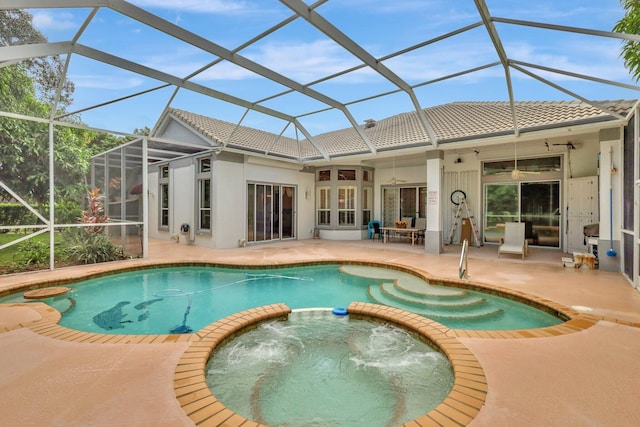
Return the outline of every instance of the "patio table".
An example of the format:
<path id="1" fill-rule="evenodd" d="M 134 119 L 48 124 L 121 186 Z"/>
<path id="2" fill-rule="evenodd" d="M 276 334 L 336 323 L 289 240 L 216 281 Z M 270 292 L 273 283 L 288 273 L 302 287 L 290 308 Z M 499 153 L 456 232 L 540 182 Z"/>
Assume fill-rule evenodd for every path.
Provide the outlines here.
<path id="1" fill-rule="evenodd" d="M 392 232 L 398 235 L 410 235 L 412 247 L 415 244 L 416 236 L 418 232 L 423 230 L 416 228 L 409 228 L 387 227 L 380 227 L 383 235 L 383 242 L 386 243 L 388 239 L 390 239 Z"/>

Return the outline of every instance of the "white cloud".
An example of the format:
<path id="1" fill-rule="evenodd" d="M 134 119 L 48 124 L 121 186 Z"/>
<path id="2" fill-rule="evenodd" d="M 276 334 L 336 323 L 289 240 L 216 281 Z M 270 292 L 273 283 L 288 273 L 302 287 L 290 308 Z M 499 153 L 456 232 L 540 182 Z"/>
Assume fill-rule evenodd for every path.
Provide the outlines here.
<path id="1" fill-rule="evenodd" d="M 133 3 L 141 7 L 156 8 L 162 9 L 177 10 L 182 12 L 209 13 L 221 14 L 234 13 L 246 10 L 249 6 L 247 2 L 243 1 L 221 0 L 140 0 L 134 0 Z"/>
<path id="2" fill-rule="evenodd" d="M 265 67 L 301 83 L 307 83 L 356 65 L 358 61 L 352 57 L 333 42 L 326 40 L 318 40 L 313 42 L 303 43 L 291 42 L 293 43 L 274 42 L 254 47 L 251 52 L 240 52 L 240 54 Z M 258 77 L 254 73 L 226 61 L 223 61 L 197 76 L 197 80 L 242 80 Z M 155 67 L 180 76 L 188 75 L 203 64 L 188 59 L 189 53 L 184 51 L 179 60 L 172 58 L 172 65 L 160 66 Z M 146 62 L 147 65 L 166 60 L 166 55 Z"/>
<path id="3" fill-rule="evenodd" d="M 259 46 L 257 51 L 248 53 L 247 57 L 267 67 L 301 82 L 310 82 L 327 75 L 338 72 L 356 65 L 360 62 L 330 40 L 317 40 L 310 42 L 295 42 L 291 43 L 273 42 Z"/>
<path id="4" fill-rule="evenodd" d="M 41 31 L 52 30 L 66 30 L 76 28 L 80 25 L 75 22 L 75 16 L 68 12 L 39 11 L 33 14 L 33 25 Z"/>
<path id="5" fill-rule="evenodd" d="M 256 78 L 257 75 L 241 67 L 235 65 L 226 61 L 223 61 L 197 75 L 193 80 L 206 81 L 212 81 L 216 80 L 220 81 L 227 80 L 232 80 L 236 81 L 241 80 Z"/>
<path id="6" fill-rule="evenodd" d="M 557 45 L 552 50 L 542 46 L 538 47 L 525 42 L 518 42 L 505 44 L 505 48 L 510 58 L 524 62 L 570 72 L 612 80 L 625 81 L 629 80 L 629 75 L 619 58 L 619 51 L 613 48 L 609 40 L 604 41 L 592 40 L 589 44 L 577 43 L 570 43 L 562 46 L 559 52 Z M 543 77 L 556 81 L 565 80 L 574 80 L 574 77 L 553 73 L 531 70 Z"/>
<path id="7" fill-rule="evenodd" d="M 70 75 L 70 79 L 74 82 L 76 88 L 85 88 L 111 90 L 123 90 L 135 88 L 142 84 L 142 79 L 135 77 L 121 78 L 123 77 L 110 74 L 87 74 L 85 75 Z"/>
<path id="8" fill-rule="evenodd" d="M 432 45 L 429 49 L 417 51 L 393 58 L 385 62 L 395 73 L 407 80 L 414 82 L 421 82 L 428 81 L 498 61 L 497 54 L 490 43 L 475 42 L 477 43 Z M 497 72 L 489 70 L 488 71 L 478 72 L 459 78 L 476 81 L 480 75 L 484 76 L 495 73 L 499 75 L 504 75 L 501 69 Z"/>

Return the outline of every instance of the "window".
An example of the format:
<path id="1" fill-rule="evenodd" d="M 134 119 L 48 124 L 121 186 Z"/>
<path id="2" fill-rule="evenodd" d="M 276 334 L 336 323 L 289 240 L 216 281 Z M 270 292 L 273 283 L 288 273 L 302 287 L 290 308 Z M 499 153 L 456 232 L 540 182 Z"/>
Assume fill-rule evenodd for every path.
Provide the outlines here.
<path id="1" fill-rule="evenodd" d="M 331 201 L 331 187 L 317 187 L 317 225 L 330 225 Z"/>
<path id="2" fill-rule="evenodd" d="M 198 212 L 198 230 L 205 231 L 211 231 L 211 159 L 209 158 L 198 159 L 197 187 L 198 191 L 198 204 L 197 208 Z"/>
<path id="3" fill-rule="evenodd" d="M 373 201 L 373 187 L 362 187 L 362 224 L 368 224 L 372 217 L 372 212 L 371 212 Z"/>
<path id="4" fill-rule="evenodd" d="M 199 172 L 201 173 L 210 172 L 211 170 L 211 159 L 209 158 L 202 158 L 204 159 L 199 159 Z"/>
<path id="5" fill-rule="evenodd" d="M 560 247 L 560 181 L 536 181 L 534 182 L 496 183 L 485 184 L 484 193 L 485 200 L 484 231 L 485 242 L 498 242 L 504 234 L 504 223 L 509 222 L 522 222 L 529 223 L 531 227 L 530 236 L 525 236 L 532 239 L 531 244 L 538 246 Z"/>
<path id="6" fill-rule="evenodd" d="M 554 156 L 552 157 L 530 158 L 518 159 L 517 164 L 518 169 L 522 171 L 541 173 L 542 172 L 557 172 L 561 171 L 561 156 Z M 486 162 L 483 165 L 483 176 L 508 175 L 508 177 L 515 166 L 515 160 L 504 160 L 506 161 Z"/>
<path id="7" fill-rule="evenodd" d="M 339 169 L 338 172 L 338 180 L 345 181 L 355 181 L 356 179 L 356 171 L 353 169 Z"/>
<path id="8" fill-rule="evenodd" d="M 169 169 L 168 165 L 160 166 L 159 189 L 159 195 L 160 193 L 159 201 L 160 205 L 159 214 L 159 228 L 169 228 Z"/>
<path id="9" fill-rule="evenodd" d="M 374 171 L 370 168 L 366 169 L 360 166 L 343 165 L 330 167 L 316 171 L 316 226 L 326 229 L 366 229 L 373 216 L 373 208 L 374 192 L 372 187 L 374 180 Z"/>
<path id="10" fill-rule="evenodd" d="M 355 225 L 355 214 L 356 186 L 340 186 L 338 189 L 338 226 L 350 226 Z"/>

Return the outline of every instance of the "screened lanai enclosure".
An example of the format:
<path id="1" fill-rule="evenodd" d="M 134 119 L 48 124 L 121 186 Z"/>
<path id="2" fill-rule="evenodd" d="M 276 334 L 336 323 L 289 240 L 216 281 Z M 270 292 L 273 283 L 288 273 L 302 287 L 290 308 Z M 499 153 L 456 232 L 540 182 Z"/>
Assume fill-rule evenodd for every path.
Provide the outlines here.
<path id="1" fill-rule="evenodd" d="M 117 241 L 118 245 L 125 248 L 125 253 L 129 256 L 142 256 L 144 251 L 143 240 L 144 210 L 143 183 L 144 169 L 142 141 L 136 141 L 92 158 L 89 188 L 99 190 L 103 201 L 103 213 L 109 220 L 109 228 L 105 230 L 112 240 Z M 92 200 L 87 200 L 88 205 Z"/>
<path id="2" fill-rule="evenodd" d="M 566 250 L 567 182 L 573 178 L 567 159 L 572 155 L 566 145 L 579 118 L 568 115 L 562 125 L 568 136 L 549 133 L 549 151 L 534 151 L 546 138 L 526 138 L 533 132 L 543 133 L 520 106 L 535 101 L 574 102 L 593 110 L 593 130 L 600 142 L 609 143 L 606 131 L 598 135 L 597 121 L 623 123 L 637 106 L 618 111 L 613 100 L 636 101 L 639 88 L 619 57 L 623 43 L 640 41 L 640 36 L 611 31 L 625 12 L 618 0 L 540 1 L 535 4 L 489 0 L 410 2 L 321 0 L 309 2 L 299 0 L 223 2 L 174 2 L 150 0 L 3 0 L 0 5 L 4 25 L 0 48 L 0 235 L 0 269 L 4 272 L 47 268 L 104 260 L 96 254 L 108 252 L 113 259 L 146 256 L 150 214 L 162 225 L 164 214 L 170 215 L 169 194 L 163 192 L 163 182 L 149 185 L 150 168 L 200 153 L 223 153 L 237 165 L 251 157 L 257 169 L 272 162 L 311 174 L 325 169 L 370 170 L 371 181 L 359 177 L 354 185 L 337 180 L 324 188 L 318 176 L 303 183 L 267 175 L 242 178 L 242 233 L 233 239 L 256 243 L 284 238 L 304 239 L 317 227 L 362 226 L 372 219 L 388 225 L 404 217 L 424 220 L 433 234 L 446 234 L 452 211 L 447 197 L 455 188 L 464 187 L 481 221 L 483 243 L 492 244 L 505 221 L 531 222 L 538 247 Z M 618 245 L 620 268 L 634 284 L 640 282 L 640 216 L 637 211 L 639 170 L 637 126 L 631 120 L 616 129 L 625 139 L 612 144 L 615 167 L 625 174 L 612 177 L 614 231 L 600 237 Z M 209 117 L 231 125 L 228 133 L 194 118 L 183 133 L 166 133 L 159 119 L 178 109 L 191 117 Z M 474 105 L 492 106 L 493 101 L 507 105 L 507 114 L 496 123 L 478 123 Z M 451 117 L 446 107 L 429 116 L 429 107 L 469 105 L 463 118 L 445 127 L 433 124 Z M 215 220 L 213 199 L 199 200 L 196 228 Z M 425 172 L 429 153 L 442 153 L 436 177 Z M 442 217 L 430 222 L 430 201 L 439 206 Z M 412 126 L 383 127 L 386 117 Z M 481 142 L 469 129 L 474 126 L 487 132 Z M 532 173 L 512 179 L 508 171 L 518 169 Z M 470 159 L 479 163 L 476 169 L 461 169 Z M 514 143 L 520 144 L 522 159 L 515 160 Z M 580 171 L 580 154 L 577 150 L 573 169 Z M 263 132 L 259 138 L 244 131 L 248 128 Z M 500 149 L 481 146 L 486 139 Z M 401 175 L 409 169 L 415 172 L 409 179 Z M 608 195 L 608 187 L 600 192 L 600 199 Z"/>

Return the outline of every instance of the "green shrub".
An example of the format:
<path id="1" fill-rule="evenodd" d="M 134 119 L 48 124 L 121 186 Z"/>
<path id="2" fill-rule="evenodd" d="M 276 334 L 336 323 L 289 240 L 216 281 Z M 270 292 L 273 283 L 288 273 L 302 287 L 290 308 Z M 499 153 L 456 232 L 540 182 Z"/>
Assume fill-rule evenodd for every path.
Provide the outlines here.
<path id="1" fill-rule="evenodd" d="M 0 203 L 0 224 L 7 226 L 18 225 L 36 224 L 40 223 L 40 220 L 22 204 L 14 203 Z M 7 232 L 10 230 L 5 230 L 2 232 Z"/>
<path id="2" fill-rule="evenodd" d="M 31 266 L 42 265 L 49 262 L 49 247 L 48 243 L 37 241 L 27 240 L 20 245 L 15 256 L 17 265 Z"/>
<path id="3" fill-rule="evenodd" d="M 80 205 L 76 202 L 71 200 L 63 200 L 65 199 L 56 201 L 55 209 L 56 223 L 61 224 L 69 224 L 76 223 L 78 219 L 82 214 L 82 209 Z"/>
<path id="4" fill-rule="evenodd" d="M 91 235 L 82 235 L 76 236 L 73 243 L 70 244 L 66 251 L 67 255 L 74 261 L 87 264 L 112 261 L 126 259 L 126 256 L 122 247 L 117 246 L 111 242 L 107 236 L 100 234 L 93 234 Z"/>

